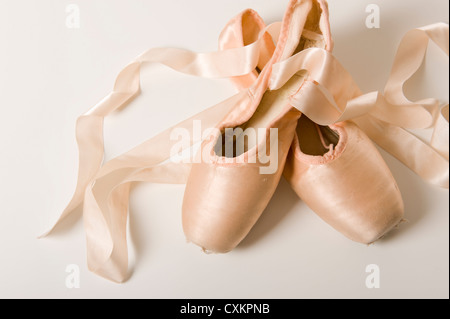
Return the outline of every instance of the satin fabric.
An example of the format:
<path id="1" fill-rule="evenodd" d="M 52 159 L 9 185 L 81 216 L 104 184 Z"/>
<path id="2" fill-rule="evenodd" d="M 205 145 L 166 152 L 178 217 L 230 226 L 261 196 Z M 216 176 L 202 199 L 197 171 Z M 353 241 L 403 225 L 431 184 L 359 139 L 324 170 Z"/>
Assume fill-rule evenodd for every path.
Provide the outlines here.
<path id="1" fill-rule="evenodd" d="M 294 134 L 297 121 L 302 114 L 287 104 L 285 110 L 268 127 L 278 129 L 277 142 L 278 149 L 276 153 L 269 147 L 275 144 L 269 135 L 258 147 L 243 155 L 243 160 L 240 164 L 235 158 L 231 163 L 215 155 L 203 159 L 202 163 L 193 165 L 186 187 L 183 204 L 182 224 L 187 240 L 195 244 L 206 251 L 214 253 L 225 253 L 231 251 L 245 238 L 266 208 L 276 189 L 280 180 Z M 260 152 L 270 154 L 270 161 L 274 161 L 276 155 L 277 168 L 273 174 L 261 174 L 261 169 L 265 164 L 260 163 L 256 155 Z M 205 143 L 204 148 L 210 150 L 215 143 Z"/>
<path id="2" fill-rule="evenodd" d="M 315 134 L 304 127 L 305 121 L 299 120 L 296 132 L 283 174 L 294 190 L 305 203 L 326 222 L 348 238 L 359 243 L 370 244 L 376 241 L 403 221 L 404 207 L 402 197 L 395 180 L 380 154 L 371 141 L 357 126 L 348 122 L 342 122 L 331 127 L 339 136 L 339 143 L 322 156 L 313 156 L 303 153 L 299 138 L 304 138 L 304 134 Z M 291 104 L 301 107 L 311 116 L 318 112 L 317 116 L 323 115 L 323 106 L 331 103 L 334 108 L 329 109 L 329 121 L 334 121 L 336 117 L 342 118 L 334 98 L 325 92 L 317 81 L 335 89 L 334 95 L 341 94 L 342 98 L 338 103 L 346 103 L 348 97 L 361 94 L 357 86 L 347 85 L 353 81 L 343 68 L 336 69 L 334 61 L 322 56 L 323 64 L 316 60 L 320 55 L 313 53 L 304 59 L 302 65 L 297 65 L 296 68 L 308 68 L 311 77 L 304 82 L 299 92 L 291 97 Z M 255 37 L 265 26 L 259 17 L 253 12 L 251 21 L 247 21 L 247 30 L 243 29 L 239 19 L 235 20 L 234 31 L 224 40 L 232 42 L 234 48 L 237 42 L 244 46 L 243 37 L 231 38 L 239 32 L 255 32 Z M 322 5 L 322 33 L 326 39 L 331 32 L 323 17 L 328 17 L 327 7 Z M 322 43 L 319 34 L 304 30 L 302 38 L 310 37 L 317 43 Z M 340 76 L 345 86 L 336 87 L 333 82 L 327 82 Z M 247 82 L 233 80 L 238 88 L 244 88 Z M 360 106 L 356 109 L 362 116 L 370 110 Z M 326 40 L 324 46 L 329 53 L 333 50 Z M 322 76 L 334 74 L 338 75 L 327 79 Z M 314 30 L 314 24 L 308 26 Z M 234 25 L 227 25 L 230 30 Z"/>
<path id="3" fill-rule="evenodd" d="M 331 226 L 353 241 L 366 244 L 372 244 L 402 222 L 404 214 L 404 206 L 398 186 L 383 158 L 368 137 L 353 122 L 342 122 L 330 127 L 338 133 L 340 138 L 338 145 L 325 156 L 310 156 L 303 153 L 299 144 L 299 140 L 295 137 L 290 155 L 287 160 L 284 175 L 300 198 L 320 217 Z"/>
<path id="4" fill-rule="evenodd" d="M 267 52 L 264 37 L 245 47 L 206 54 L 198 54 L 184 50 L 170 49 L 151 50 L 137 58 L 121 72 L 111 93 L 77 121 L 77 141 L 80 155 L 78 180 L 73 198 L 61 215 L 56 225 L 82 203 L 87 242 L 88 262 L 89 269 L 99 275 L 116 282 L 122 282 L 128 278 L 128 262 L 126 240 L 126 228 L 130 183 L 138 180 L 159 183 L 186 183 L 192 165 L 165 163 L 170 156 L 169 129 L 127 153 L 103 165 L 103 119 L 118 108 L 130 102 L 140 91 L 139 75 L 141 65 L 148 62 L 164 64 L 178 71 L 202 77 L 238 77 L 252 73 L 260 61 L 260 52 Z M 343 69 L 336 59 L 326 51 L 318 49 L 309 49 L 275 65 L 270 80 L 270 89 L 281 87 L 295 69 L 302 67 L 315 76 L 315 81 L 309 101 L 319 100 L 322 110 L 308 116 L 318 123 L 328 124 L 353 118 L 369 137 L 397 157 L 426 180 L 436 185 L 448 188 L 448 107 L 441 109 L 435 100 L 422 101 L 414 103 L 407 101 L 401 89 L 402 85 L 417 69 L 421 63 L 429 39 L 435 42 L 448 54 L 448 25 L 438 24 L 414 30 L 407 34 L 400 47 L 398 56 L 394 64 L 391 78 L 383 95 L 378 92 L 364 95 L 359 92 L 347 72 L 342 75 L 331 72 L 334 68 Z M 246 105 L 250 102 L 248 92 L 243 91 L 224 102 L 176 126 L 190 128 L 194 119 L 204 121 L 214 127 L 228 114 L 239 105 Z M 435 130 L 432 141 L 426 144 L 405 130 L 412 127 L 431 127 Z M 306 111 L 307 105 L 292 102 L 302 112 Z M 414 116 L 415 112 L 423 116 Z"/>
<path id="5" fill-rule="evenodd" d="M 260 165 L 254 165 L 257 159 L 252 160 L 259 152 L 270 153 L 265 150 L 270 148 L 270 137 L 266 136 L 265 142 L 243 154 L 239 158 L 229 159 L 217 156 L 214 151 L 214 146 L 220 137 L 217 133 L 205 140 L 201 152 L 209 155 L 198 164 L 194 164 L 187 182 L 183 205 L 183 227 L 187 240 L 194 243 L 207 251 L 218 253 L 224 253 L 232 250 L 244 239 L 261 215 L 272 197 L 281 177 L 288 152 L 293 139 L 297 122 L 301 115 L 287 100 L 284 110 L 273 118 L 265 129 L 268 135 L 270 129 L 278 129 L 276 160 L 278 166 L 274 174 L 261 174 Z M 290 2 L 285 14 L 275 50 L 272 57 L 266 64 L 249 91 L 253 101 L 242 108 L 235 108 L 217 127 L 217 132 L 222 132 L 227 128 L 235 128 L 251 119 L 256 111 L 268 87 L 274 64 L 293 54 L 298 46 L 310 13 L 318 2 L 311 0 L 298 0 Z M 242 14 L 224 30 L 228 31 L 233 30 L 232 25 L 237 23 L 237 31 L 249 35 L 262 28 L 262 22 L 254 12 L 250 11 Z M 256 24 L 256 30 L 245 30 L 240 23 L 248 15 Z M 289 94 L 295 94 L 303 83 L 303 79 Z M 243 37 L 231 45 L 245 43 Z M 228 34 L 224 39 L 231 41 L 234 37 Z M 267 33 L 263 32 L 260 39 L 266 39 Z M 270 149 L 271 157 L 275 150 Z M 239 81 L 248 79 L 233 79 Z M 245 185 L 244 189 L 238 185 Z"/>
<path id="6" fill-rule="evenodd" d="M 409 31 L 401 42 L 384 94 L 376 92 L 363 94 L 350 75 L 330 53 L 316 49 L 309 49 L 274 66 L 274 75 L 271 80 L 270 89 L 276 89 L 300 67 L 309 71 L 311 76 L 310 93 L 302 95 L 292 101 L 293 105 L 315 122 L 321 125 L 328 125 L 352 119 L 376 143 L 398 159 L 429 183 L 444 188 L 449 188 L 448 134 L 449 130 L 448 105 L 444 106 L 436 99 L 429 99 L 413 102 L 406 98 L 403 91 L 404 84 L 422 65 L 430 38 L 448 55 L 448 41 L 449 29 L 448 25 L 440 23 Z M 423 141 L 411 133 L 406 129 L 434 129 L 433 138 L 429 141 Z"/>
<path id="7" fill-rule="evenodd" d="M 275 50 L 274 38 L 278 38 L 281 28 L 281 23 L 274 24 L 267 27 L 261 17 L 253 9 L 247 9 L 231 20 L 224 28 L 219 37 L 219 49 L 222 51 L 244 47 L 257 41 L 257 39 L 262 38 L 264 45 L 258 61 L 258 69 L 263 70 L 265 66 L 271 60 Z M 259 75 L 256 69 L 245 75 L 231 78 L 231 80 L 237 83 L 242 83 L 244 88 L 247 88 L 253 85 Z"/>

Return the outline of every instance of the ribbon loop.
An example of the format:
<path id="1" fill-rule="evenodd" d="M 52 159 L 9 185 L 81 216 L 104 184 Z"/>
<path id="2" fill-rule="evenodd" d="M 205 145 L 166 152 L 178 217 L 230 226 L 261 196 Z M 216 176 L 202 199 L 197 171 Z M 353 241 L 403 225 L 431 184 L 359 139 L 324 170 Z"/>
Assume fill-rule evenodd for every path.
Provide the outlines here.
<path id="1" fill-rule="evenodd" d="M 271 90 L 280 88 L 299 70 L 308 72 L 308 79 L 298 93 L 291 100 L 292 105 L 315 122 L 324 126 L 347 120 L 353 120 L 379 145 L 431 184 L 449 189 L 448 168 L 449 164 L 448 123 L 448 105 L 441 109 L 439 100 L 431 98 L 411 103 L 405 96 L 403 89 L 405 82 L 414 75 L 423 63 L 430 38 L 448 54 L 448 25 L 436 24 L 408 32 L 401 43 L 384 94 L 377 92 L 362 94 L 352 77 L 332 54 L 318 48 L 305 50 L 290 58 L 275 65 L 270 84 Z M 433 129 L 433 138 L 425 143 L 406 129 L 429 129 Z"/>

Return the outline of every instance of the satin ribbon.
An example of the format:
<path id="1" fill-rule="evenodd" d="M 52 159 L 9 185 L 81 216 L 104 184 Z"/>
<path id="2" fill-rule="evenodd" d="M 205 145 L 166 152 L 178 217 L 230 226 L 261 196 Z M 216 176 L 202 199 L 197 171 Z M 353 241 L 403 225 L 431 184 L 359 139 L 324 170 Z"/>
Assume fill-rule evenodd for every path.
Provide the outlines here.
<path id="1" fill-rule="evenodd" d="M 163 64 L 177 71 L 201 77 L 240 77 L 251 73 L 268 58 L 261 59 L 261 55 L 268 54 L 266 33 L 276 37 L 278 24 L 266 28 L 257 41 L 244 47 L 205 54 L 200 54 L 178 49 L 155 49 L 147 51 L 130 64 L 118 75 L 113 91 L 92 109 L 78 119 L 76 128 L 79 153 L 79 169 L 77 185 L 72 199 L 57 221 L 55 227 L 76 208 L 83 203 L 83 216 L 87 239 L 87 256 L 89 269 L 100 276 L 116 282 L 124 282 L 128 276 L 128 256 L 126 238 L 126 229 L 130 184 L 134 182 L 146 182 L 180 184 L 185 183 L 190 170 L 190 164 L 177 164 L 169 162 L 171 146 L 175 143 L 170 140 L 170 134 L 174 128 L 192 129 L 193 120 L 201 120 L 205 127 L 215 127 L 232 108 L 248 105 L 250 96 L 246 90 L 215 106 L 163 132 L 130 151 L 104 164 L 103 122 L 105 117 L 117 109 L 131 102 L 140 91 L 140 71 L 142 63 L 156 63 Z M 448 26 L 440 24 L 411 31 L 403 40 L 384 94 L 374 92 L 363 95 L 349 74 L 330 53 L 319 49 L 308 49 L 276 65 L 270 82 L 271 90 L 281 87 L 292 75 L 300 70 L 309 71 L 309 78 L 299 95 L 292 99 L 292 104 L 317 123 L 326 125 L 345 120 L 353 120 L 364 129 L 372 139 L 401 160 L 426 180 L 437 185 L 448 188 L 448 106 L 440 109 L 436 100 L 426 100 L 414 103 L 407 100 L 402 91 L 403 84 L 420 66 L 429 39 L 434 40 L 448 55 Z M 428 143 L 422 142 L 404 129 L 434 127 L 433 139 Z M 191 145 L 199 141 L 193 140 Z"/>
<path id="2" fill-rule="evenodd" d="M 449 189 L 449 150 L 448 141 L 449 129 L 448 104 L 444 106 L 436 99 L 428 99 L 412 102 L 405 97 L 403 89 L 404 85 L 417 71 L 423 63 L 430 39 L 437 44 L 448 57 L 448 49 L 449 26 L 445 24 L 436 24 L 412 30 L 407 33 L 400 44 L 384 94 L 377 92 L 363 94 L 351 76 L 331 53 L 318 49 L 308 49 L 274 66 L 274 75 L 271 80 L 270 89 L 279 89 L 299 68 L 309 71 L 309 79 L 297 96 L 292 99 L 292 105 L 319 125 L 329 125 L 352 119 L 376 143 L 407 166 L 426 181 L 439 187 Z M 429 141 L 423 141 L 407 130 L 409 129 L 433 129 L 433 135 Z"/>
<path id="3" fill-rule="evenodd" d="M 209 53 L 197 53 L 176 49 L 152 49 L 141 55 L 121 71 L 116 80 L 113 91 L 90 110 L 77 120 L 76 133 L 79 155 L 79 168 L 77 185 L 72 198 L 52 228 L 40 237 L 46 237 L 66 217 L 83 203 L 83 216 L 87 239 L 88 268 L 99 275 L 116 282 L 123 282 L 127 276 L 128 263 L 126 239 L 126 226 L 130 183 L 138 181 L 161 183 L 184 184 L 190 171 L 190 164 L 163 163 L 170 158 L 170 151 L 175 142 L 170 140 L 171 128 L 146 142 L 129 152 L 109 162 L 102 166 L 104 154 L 103 127 L 105 117 L 114 111 L 132 101 L 140 91 L 140 71 L 143 63 L 158 63 L 187 74 L 209 78 L 227 78 L 246 74 L 255 69 L 259 61 L 260 51 L 263 47 L 261 40 L 246 47 Z M 215 127 L 231 108 L 242 103 L 249 103 L 249 95 L 243 91 L 233 97 L 173 127 L 176 128 L 185 128 L 192 134 L 193 121 L 198 120 L 208 127 Z M 192 140 L 191 146 L 200 141 Z"/>
<path id="4" fill-rule="evenodd" d="M 71 201 L 61 215 L 59 221 L 63 219 L 82 203 L 85 190 L 94 180 L 102 165 L 104 153 L 103 130 L 103 123 L 106 116 L 130 102 L 140 93 L 140 72 L 142 64 L 147 63 L 162 64 L 176 71 L 195 76 L 210 78 L 226 78 L 245 75 L 253 71 L 259 62 L 260 50 L 264 49 L 263 41 L 260 40 L 246 47 L 209 53 L 196 53 L 186 50 L 167 48 L 158 48 L 149 50 L 138 57 L 121 71 L 117 78 L 112 92 L 76 121 L 76 134 L 79 151 L 79 169 L 77 186 Z M 206 111 L 207 118 L 214 118 L 214 116 Z M 217 123 L 222 118 L 218 117 L 215 117 Z M 200 115 L 194 119 L 202 119 Z"/>

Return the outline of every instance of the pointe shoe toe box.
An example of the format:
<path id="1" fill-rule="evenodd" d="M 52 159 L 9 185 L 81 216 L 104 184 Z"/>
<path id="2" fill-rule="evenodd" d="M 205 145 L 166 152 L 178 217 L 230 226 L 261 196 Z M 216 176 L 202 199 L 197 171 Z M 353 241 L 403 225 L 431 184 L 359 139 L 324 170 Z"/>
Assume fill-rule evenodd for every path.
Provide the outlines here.
<path id="1" fill-rule="evenodd" d="M 234 249 L 246 236 L 263 212 L 274 192 L 282 173 L 271 175 L 261 175 L 257 165 L 225 166 L 210 164 L 195 164 L 192 169 L 191 175 L 196 178 L 190 178 L 186 188 L 183 205 L 183 215 L 182 220 L 184 232 L 188 241 L 193 243 L 207 251 L 215 253 L 226 253 Z"/>
<path id="2" fill-rule="evenodd" d="M 289 156 L 285 171 L 285 175 L 301 199 L 320 217 L 334 228 L 352 240 L 361 243 L 370 244 L 378 240 L 402 221 L 404 214 L 404 206 L 401 194 L 395 180 L 385 162 L 376 148 L 370 140 L 354 123 L 340 123 L 338 128 L 343 134 L 337 149 L 338 154 L 333 155 L 322 163 L 313 161 L 319 159 L 303 155 L 297 147 L 293 147 L 294 156 Z"/>

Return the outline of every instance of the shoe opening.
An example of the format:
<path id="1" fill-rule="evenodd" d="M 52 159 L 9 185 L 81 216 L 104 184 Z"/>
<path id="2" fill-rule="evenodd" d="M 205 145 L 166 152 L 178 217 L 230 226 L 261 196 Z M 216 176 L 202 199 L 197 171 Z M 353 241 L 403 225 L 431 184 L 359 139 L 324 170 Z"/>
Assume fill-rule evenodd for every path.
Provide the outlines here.
<path id="1" fill-rule="evenodd" d="M 260 129 L 267 129 L 275 119 L 288 109 L 290 97 L 296 93 L 305 81 L 307 75 L 307 71 L 300 71 L 293 76 L 284 86 L 277 90 L 271 91 L 266 91 L 259 105 L 256 109 L 252 117 L 246 122 L 233 128 L 223 131 L 221 136 L 215 146 L 214 151 L 219 157 L 234 158 L 238 157 L 248 152 L 256 147 L 259 143 L 263 142 L 265 137 L 260 136 Z"/>
<path id="2" fill-rule="evenodd" d="M 298 46 L 294 53 L 294 55 L 306 49 L 311 48 L 318 48 L 325 49 L 326 45 L 325 39 L 322 31 L 320 27 L 320 22 L 322 14 L 322 10 L 319 3 L 317 1 L 313 1 L 313 6 L 307 18 L 301 38 Z"/>
<path id="3" fill-rule="evenodd" d="M 331 151 L 333 151 L 339 143 L 340 139 L 338 132 L 334 131 L 328 126 L 321 126 L 317 124 L 312 121 L 307 117 L 303 115 L 300 119 L 297 128 L 297 132 L 300 148 L 303 153 L 307 155 L 314 156 L 323 156 Z"/>

